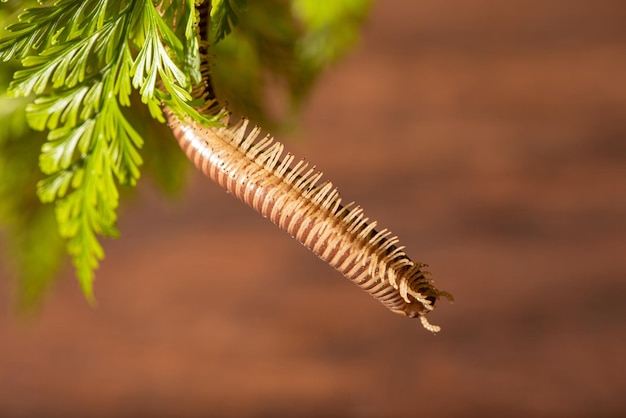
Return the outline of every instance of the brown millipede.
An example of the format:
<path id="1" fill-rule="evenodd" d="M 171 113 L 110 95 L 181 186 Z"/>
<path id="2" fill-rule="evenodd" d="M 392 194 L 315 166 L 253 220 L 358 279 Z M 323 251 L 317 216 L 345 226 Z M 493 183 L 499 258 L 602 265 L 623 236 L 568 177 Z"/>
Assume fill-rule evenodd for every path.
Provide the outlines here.
<path id="1" fill-rule="evenodd" d="M 410 317 L 419 317 L 425 328 L 436 333 L 440 327 L 429 324 L 424 315 L 432 310 L 437 299 L 448 294 L 435 288 L 422 263 L 412 262 L 397 244 L 399 240 L 386 229 L 376 230 L 376 222 L 369 222 L 361 207 L 352 204 L 342 205 L 338 190 L 328 181 L 319 183 L 322 174 L 303 160 L 294 163 L 295 157 L 289 153 L 284 154 L 283 145 L 268 136 L 260 137 L 260 129 L 256 127 L 248 130 L 248 121 L 244 120 L 233 126 L 213 127 L 204 127 L 192 121 L 182 121 L 169 110 L 164 109 L 169 125 L 183 150 L 199 169 L 226 190 L 284 230 L 394 312 Z"/>
<path id="2" fill-rule="evenodd" d="M 249 122 L 245 119 L 231 126 L 226 116 L 220 127 L 205 127 L 188 118 L 182 120 L 165 106 L 164 112 L 175 137 L 186 154 L 202 172 L 236 197 L 270 220 L 394 312 L 410 317 L 419 317 L 424 327 L 434 333 L 441 329 L 429 323 L 425 315 L 432 310 L 437 299 L 444 297 L 451 299 L 449 293 L 436 289 L 424 268 L 425 264 L 412 261 L 398 244 L 398 239 L 387 229 L 375 230 L 377 223 L 369 221 L 362 208 L 351 203 L 344 206 L 337 190 L 330 181 L 319 182 L 323 174 L 303 160 L 296 161 L 294 155 L 284 152 L 284 146 L 269 136 L 260 137 L 260 127 L 248 128 Z M 198 27 L 203 83 L 195 88 L 192 95 L 206 100 L 204 111 L 213 115 L 219 110 L 212 87 L 207 57 L 208 43 L 206 39 L 210 2 L 206 1 L 199 6 L 200 21 Z"/>

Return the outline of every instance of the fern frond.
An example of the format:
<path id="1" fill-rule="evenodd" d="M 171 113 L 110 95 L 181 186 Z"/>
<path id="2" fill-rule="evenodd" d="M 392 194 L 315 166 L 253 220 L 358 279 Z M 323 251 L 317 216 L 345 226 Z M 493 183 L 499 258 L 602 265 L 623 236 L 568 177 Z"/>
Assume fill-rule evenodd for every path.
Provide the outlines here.
<path id="1" fill-rule="evenodd" d="M 67 170 L 71 165 L 76 163 L 76 155 L 78 150 L 80 155 L 85 155 L 88 151 L 95 135 L 96 124 L 94 120 L 90 119 L 75 127 L 65 126 L 52 130 L 48 136 L 48 140 L 42 147 L 39 163 L 40 168 L 44 174 L 52 175 L 57 173 L 62 170 Z"/>
<path id="2" fill-rule="evenodd" d="M 237 25 L 239 21 L 238 15 L 245 11 L 247 8 L 247 0 L 215 0 L 212 5 L 211 16 L 213 37 L 212 35 L 213 42 L 218 42 L 231 33 L 233 27 Z"/>
<path id="3" fill-rule="evenodd" d="M 87 85 L 81 85 L 65 91 L 61 94 L 57 94 L 37 97 L 34 101 L 26 107 L 27 119 L 30 126 L 34 129 L 40 131 L 47 129 L 51 130 L 55 129 L 60 125 L 67 127 L 73 127 L 81 121 L 84 121 L 92 117 L 97 111 L 96 104 L 100 103 L 102 91 L 102 82 L 96 81 Z"/>
<path id="4" fill-rule="evenodd" d="M 44 50 L 56 44 L 65 43 L 74 39 L 84 38 L 86 34 L 95 32 L 101 27 L 108 16 L 107 11 L 108 0 L 88 0 L 84 1 L 64 0 L 59 0 L 52 5 L 29 8 L 25 9 L 18 17 L 18 22 L 6 27 L 13 34 L 0 39 L 0 59 L 7 61 L 14 58 L 21 59 L 33 54 L 38 50 Z"/>
<path id="5" fill-rule="evenodd" d="M 50 6 L 27 9 L 19 17 L 18 23 L 9 26 L 10 35 L 0 39 L 0 59 L 20 58 L 24 68 L 16 73 L 8 91 L 14 96 L 26 96 L 34 93 L 39 97 L 27 108 L 29 125 L 38 130 L 49 129 L 48 140 L 42 148 L 39 162 L 42 172 L 49 176 L 38 183 L 37 192 L 41 202 L 56 202 L 56 215 L 60 235 L 67 240 L 67 249 L 72 257 L 84 293 L 91 301 L 94 271 L 105 254 L 97 236 L 116 236 L 116 212 L 119 202 L 118 185 L 135 185 L 140 175 L 142 139 L 127 119 L 122 108 L 131 104 L 132 88 L 137 89 L 153 117 L 163 120 L 160 105 L 164 100 L 180 113 L 203 119 L 189 103 L 191 81 L 179 64 L 187 62 L 184 38 L 188 31 L 172 30 L 176 22 L 194 22 L 193 3 L 187 0 L 167 1 L 157 6 L 150 0 L 89 0 L 82 2 L 71 0 L 59 0 Z"/>

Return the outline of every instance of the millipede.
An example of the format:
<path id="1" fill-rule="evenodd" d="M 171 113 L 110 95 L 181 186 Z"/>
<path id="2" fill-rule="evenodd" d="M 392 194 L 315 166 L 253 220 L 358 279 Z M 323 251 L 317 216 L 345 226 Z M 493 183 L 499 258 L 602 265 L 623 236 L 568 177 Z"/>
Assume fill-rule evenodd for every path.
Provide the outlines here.
<path id="1" fill-rule="evenodd" d="M 426 329 L 437 333 L 441 328 L 429 323 L 425 315 L 434 309 L 436 301 L 442 297 L 451 299 L 450 294 L 435 287 L 425 264 L 412 261 L 405 253 L 397 238 L 387 229 L 377 229 L 377 223 L 368 218 L 361 207 L 353 203 L 344 204 L 334 184 L 327 180 L 322 181 L 322 173 L 305 161 L 284 150 L 284 145 L 268 135 L 262 135 L 260 127 L 252 127 L 246 118 L 232 124 L 226 115 L 219 126 L 204 126 L 189 118 L 181 119 L 168 108 L 164 107 L 166 119 L 181 148 L 198 169 L 224 189 L 285 231 L 393 312 L 412 318 L 419 318 Z M 207 43 L 201 38 L 202 68 L 203 84 L 194 90 L 193 96 L 206 99 L 205 111 L 214 112 L 218 109 L 210 80 L 206 53 Z M 203 12 L 208 14 L 205 2 Z"/>

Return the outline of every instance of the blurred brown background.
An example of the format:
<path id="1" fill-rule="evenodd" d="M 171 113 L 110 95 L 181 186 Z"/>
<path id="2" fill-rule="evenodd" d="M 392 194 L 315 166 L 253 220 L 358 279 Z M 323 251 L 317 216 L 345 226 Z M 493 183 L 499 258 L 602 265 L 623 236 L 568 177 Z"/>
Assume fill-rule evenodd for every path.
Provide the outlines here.
<path id="1" fill-rule="evenodd" d="M 140 198 L 124 206 L 121 221 L 122 239 L 106 242 L 107 260 L 99 271 L 96 286 L 99 308 L 88 309 L 69 269 L 37 320 L 23 323 L 9 317 L 4 308 L 0 317 L 0 417 L 539 417 L 626 417 L 626 4 L 621 0 L 442 0 L 438 1 L 378 0 L 359 48 L 323 79 L 308 108 L 301 133 L 290 138 L 292 150 L 317 164 L 339 186 L 346 199 L 359 201 L 372 217 L 398 234 L 413 257 L 428 262 L 438 285 L 456 295 L 456 304 L 442 303 L 429 319 L 444 328 L 436 337 L 423 330 L 419 323 L 393 315 L 280 231 L 200 176 L 195 176 L 187 193 L 178 202 L 165 201 L 144 181 Z M 2 278 L 2 305 L 7 301 L 6 280 Z"/>

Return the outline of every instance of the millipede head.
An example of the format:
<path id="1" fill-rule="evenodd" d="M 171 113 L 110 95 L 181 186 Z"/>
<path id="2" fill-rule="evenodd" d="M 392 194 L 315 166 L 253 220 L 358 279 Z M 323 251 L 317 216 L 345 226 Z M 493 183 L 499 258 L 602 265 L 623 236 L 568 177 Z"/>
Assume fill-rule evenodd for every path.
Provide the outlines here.
<path id="1" fill-rule="evenodd" d="M 403 314 L 410 318 L 414 318 L 425 315 L 430 312 L 433 308 L 437 297 L 430 296 L 426 298 L 431 304 L 428 306 L 410 296 L 409 297 L 412 301 L 412 303 L 407 304 L 404 309 Z"/>

